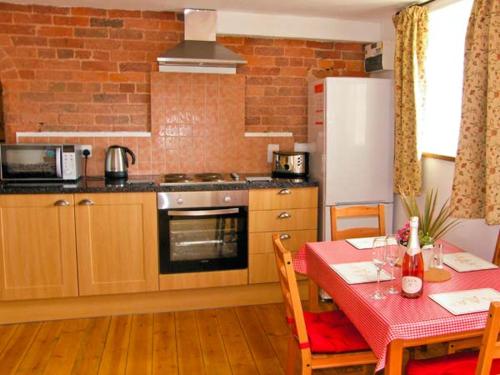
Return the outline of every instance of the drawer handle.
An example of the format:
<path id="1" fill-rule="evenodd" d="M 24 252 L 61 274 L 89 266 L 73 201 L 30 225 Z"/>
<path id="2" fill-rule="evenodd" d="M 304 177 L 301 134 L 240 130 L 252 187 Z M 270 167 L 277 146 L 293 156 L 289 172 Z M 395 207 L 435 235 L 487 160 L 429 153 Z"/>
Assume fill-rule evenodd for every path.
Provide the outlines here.
<path id="1" fill-rule="evenodd" d="M 57 200 L 54 204 L 54 206 L 63 207 L 68 206 L 70 205 L 68 201 L 64 200 Z"/>
<path id="2" fill-rule="evenodd" d="M 291 218 L 291 215 L 287 212 L 283 212 L 278 215 L 278 219 L 286 219 Z"/>
<path id="3" fill-rule="evenodd" d="M 80 200 L 79 205 L 84 206 L 90 206 L 94 205 L 94 202 L 92 200 L 88 199 L 85 199 L 81 201 Z"/>
<path id="4" fill-rule="evenodd" d="M 282 189 L 277 193 L 280 195 L 289 195 L 291 194 L 291 190 L 289 189 Z"/>
<path id="5" fill-rule="evenodd" d="M 281 239 L 279 240 L 287 240 L 291 239 L 291 236 L 289 234 L 285 233 L 283 234 L 281 234 L 279 238 Z"/>

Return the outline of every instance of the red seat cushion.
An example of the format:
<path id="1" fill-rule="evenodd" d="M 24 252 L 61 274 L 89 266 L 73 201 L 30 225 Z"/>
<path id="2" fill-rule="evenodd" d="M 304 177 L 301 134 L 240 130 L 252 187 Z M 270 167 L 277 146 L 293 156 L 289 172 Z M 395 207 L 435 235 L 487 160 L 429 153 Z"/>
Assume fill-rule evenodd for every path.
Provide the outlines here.
<path id="1" fill-rule="evenodd" d="M 406 370 L 406 375 L 431 375 L 474 375 L 476 366 L 478 359 L 478 352 L 463 352 L 440 357 L 422 360 L 410 360 L 407 365 Z M 494 360 L 490 374 L 500 374 L 500 360 Z"/>
<path id="2" fill-rule="evenodd" d="M 312 353 L 337 353 L 370 350 L 369 346 L 361 335 L 343 312 L 339 311 L 316 313 L 304 312 L 304 317 L 309 340 L 310 349 Z"/>

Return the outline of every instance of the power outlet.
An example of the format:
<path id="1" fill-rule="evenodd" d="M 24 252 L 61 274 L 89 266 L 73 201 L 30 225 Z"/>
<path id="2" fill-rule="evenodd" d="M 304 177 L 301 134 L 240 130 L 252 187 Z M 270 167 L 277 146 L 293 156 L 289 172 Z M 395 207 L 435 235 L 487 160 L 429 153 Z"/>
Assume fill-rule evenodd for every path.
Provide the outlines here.
<path id="1" fill-rule="evenodd" d="M 268 144 L 267 147 L 267 161 L 268 163 L 272 163 L 273 157 L 273 151 L 279 151 L 279 144 Z"/>
<path id="2" fill-rule="evenodd" d="M 82 154 L 82 158 L 84 154 L 83 154 L 86 149 L 89 153 L 88 157 L 91 157 L 92 155 L 92 146 L 90 145 L 80 145 L 80 149 Z"/>

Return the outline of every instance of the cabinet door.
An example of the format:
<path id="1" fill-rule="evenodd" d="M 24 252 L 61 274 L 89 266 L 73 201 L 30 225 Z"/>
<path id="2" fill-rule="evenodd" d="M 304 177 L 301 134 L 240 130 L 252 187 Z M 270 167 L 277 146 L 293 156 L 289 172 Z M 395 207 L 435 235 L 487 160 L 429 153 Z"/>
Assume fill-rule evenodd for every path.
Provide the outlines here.
<path id="1" fill-rule="evenodd" d="M 104 193 L 100 194 L 75 194 L 78 265 L 78 272 L 80 295 L 93 295 L 137 292 L 158 290 L 158 252 L 156 193 Z"/>
<path id="2" fill-rule="evenodd" d="M 276 266 L 272 238 L 273 232 L 262 232 L 258 233 L 249 233 L 249 284 L 260 283 L 275 282 L 279 280 Z M 285 247 L 294 254 L 304 243 L 316 241 L 317 237 L 317 231 L 315 230 L 304 230 L 280 232 L 280 235 L 283 235 L 282 241 Z M 303 275 L 295 274 L 298 280 L 304 279 Z"/>
<path id="3" fill-rule="evenodd" d="M 78 296 L 75 233 L 74 206 L 73 195 L 1 195 L 0 200 L 0 300 L 10 300 Z"/>

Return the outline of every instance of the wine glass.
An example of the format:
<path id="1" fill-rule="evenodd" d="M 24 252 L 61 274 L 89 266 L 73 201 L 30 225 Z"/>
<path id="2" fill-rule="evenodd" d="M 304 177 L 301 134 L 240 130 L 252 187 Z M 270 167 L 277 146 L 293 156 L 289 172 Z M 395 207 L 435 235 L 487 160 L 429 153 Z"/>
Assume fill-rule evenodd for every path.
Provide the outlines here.
<path id="1" fill-rule="evenodd" d="M 385 294 L 381 291 L 380 286 L 380 274 L 382 269 L 386 262 L 386 257 L 387 241 L 385 237 L 378 237 L 373 240 L 372 255 L 372 261 L 377 269 L 377 286 L 376 291 L 371 295 L 372 299 L 379 300 L 386 299 Z"/>
<path id="2" fill-rule="evenodd" d="M 387 241 L 386 260 L 390 267 L 391 273 L 391 283 L 390 287 L 385 292 L 392 295 L 400 293 L 399 292 L 395 285 L 394 269 L 401 256 L 400 249 L 398 244 L 397 235 L 389 235 L 386 237 Z"/>

